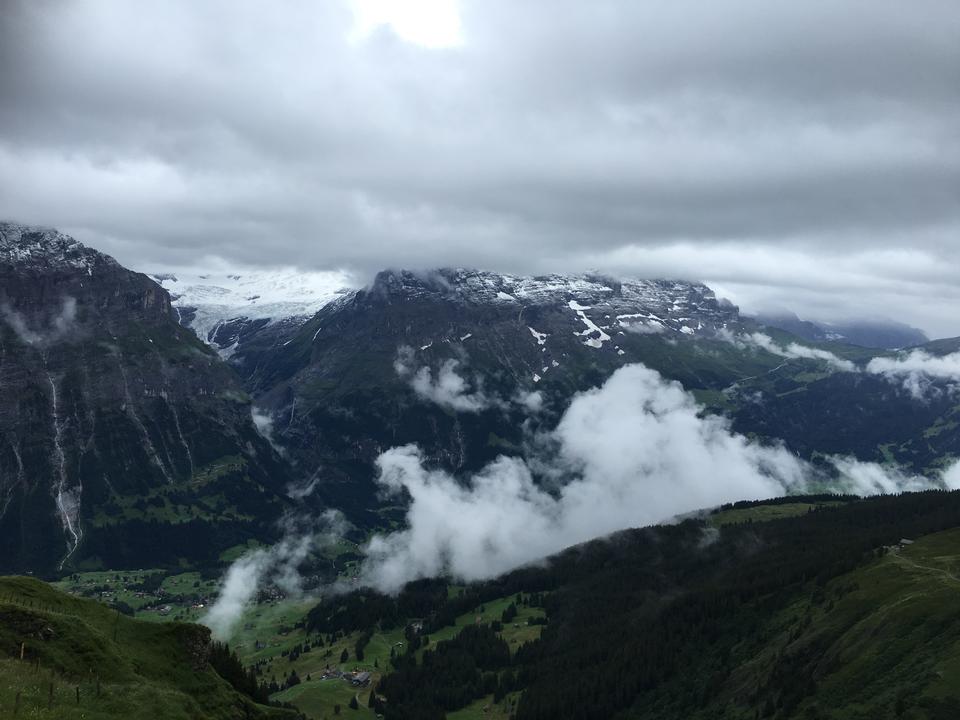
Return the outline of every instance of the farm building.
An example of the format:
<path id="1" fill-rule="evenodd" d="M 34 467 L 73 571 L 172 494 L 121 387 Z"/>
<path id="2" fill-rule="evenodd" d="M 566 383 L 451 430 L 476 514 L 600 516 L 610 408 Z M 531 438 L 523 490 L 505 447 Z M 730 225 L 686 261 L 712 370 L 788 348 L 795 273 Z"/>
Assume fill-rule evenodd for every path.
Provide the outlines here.
<path id="1" fill-rule="evenodd" d="M 370 672 L 364 671 L 355 674 L 351 679 L 352 685 L 360 687 L 361 686 L 365 686 L 369 684 L 371 675 Z"/>

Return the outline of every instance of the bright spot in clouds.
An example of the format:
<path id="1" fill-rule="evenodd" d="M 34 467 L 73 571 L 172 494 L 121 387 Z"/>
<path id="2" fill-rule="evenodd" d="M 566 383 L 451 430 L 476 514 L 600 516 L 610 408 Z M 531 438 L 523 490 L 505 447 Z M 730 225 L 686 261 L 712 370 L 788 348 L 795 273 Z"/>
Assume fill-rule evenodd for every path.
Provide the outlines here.
<path id="1" fill-rule="evenodd" d="M 362 40 L 383 26 L 387 26 L 398 37 L 407 42 L 429 48 L 453 47 L 462 44 L 461 27 L 457 0 L 353 0 L 355 24 L 353 40 Z"/>

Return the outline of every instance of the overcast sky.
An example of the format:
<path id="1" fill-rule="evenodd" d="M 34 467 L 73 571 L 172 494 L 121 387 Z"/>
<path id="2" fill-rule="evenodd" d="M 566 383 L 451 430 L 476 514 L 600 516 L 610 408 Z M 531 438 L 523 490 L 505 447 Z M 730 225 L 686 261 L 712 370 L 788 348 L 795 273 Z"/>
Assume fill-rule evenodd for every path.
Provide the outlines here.
<path id="1" fill-rule="evenodd" d="M 960 3 L 955 0 L 697 0 L 347 0 L 271 2 L 168 0 L 2 0 L 0 24 L 0 218 L 59 227 L 139 270 L 202 264 L 212 255 L 243 264 L 349 269 L 365 279 L 382 267 L 472 266 L 515 272 L 600 270 L 639 276 L 673 276 L 705 280 L 749 310 L 783 306 L 812 317 L 886 315 L 918 325 L 934 336 L 960 335 Z"/>

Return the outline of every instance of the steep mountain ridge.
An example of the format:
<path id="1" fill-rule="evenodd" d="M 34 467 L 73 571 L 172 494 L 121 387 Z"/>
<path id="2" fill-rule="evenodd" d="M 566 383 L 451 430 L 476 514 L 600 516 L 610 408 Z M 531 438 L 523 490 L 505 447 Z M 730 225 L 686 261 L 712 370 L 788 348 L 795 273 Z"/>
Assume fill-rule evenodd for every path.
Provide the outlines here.
<path id="1" fill-rule="evenodd" d="M 114 259 L 95 250 L 88 248 L 73 238 L 53 228 L 27 226 L 10 222 L 0 222 L 0 263 L 7 265 L 16 265 L 21 272 L 41 274 L 56 268 L 82 270 L 91 275 L 95 269 L 118 268 L 118 264 Z"/>
<path id="2" fill-rule="evenodd" d="M 168 294 L 147 276 L 126 270 L 112 259 L 52 230 L 2 223 L 0 233 L 0 556 L 4 570 L 42 570 L 87 561 L 120 566 L 150 557 L 167 562 L 214 553 L 252 534 L 264 534 L 264 518 L 279 512 L 287 473 L 282 461 L 254 428 L 248 401 L 233 372 L 174 318 Z M 213 509 L 237 507 L 223 493 L 235 496 L 240 489 L 253 494 L 243 504 L 262 499 L 263 507 L 256 517 L 236 512 L 222 516 Z M 165 546 L 162 526 L 179 523 L 182 538 Z"/>

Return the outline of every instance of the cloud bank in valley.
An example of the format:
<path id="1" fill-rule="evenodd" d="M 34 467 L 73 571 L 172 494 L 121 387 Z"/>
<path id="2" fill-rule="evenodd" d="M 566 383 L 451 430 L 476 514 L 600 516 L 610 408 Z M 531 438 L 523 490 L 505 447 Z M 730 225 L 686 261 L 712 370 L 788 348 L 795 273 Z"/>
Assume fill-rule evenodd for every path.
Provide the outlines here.
<path id="1" fill-rule="evenodd" d="M 866 367 L 867 372 L 883 375 L 892 380 L 899 383 L 916 398 L 922 398 L 932 390 L 932 383 L 936 381 L 946 381 L 951 387 L 956 388 L 952 383 L 960 383 L 960 352 L 937 356 L 932 355 L 921 350 L 915 350 L 895 358 L 878 357 L 871 360 Z"/>
<path id="2" fill-rule="evenodd" d="M 949 487 L 946 473 L 937 481 L 922 475 L 911 474 L 899 468 L 882 465 L 877 463 L 860 461 L 850 457 L 837 457 L 830 460 L 841 475 L 834 487 L 836 491 L 865 496 L 879 494 L 892 494 L 902 492 L 914 492 L 939 487 Z"/>
<path id="3" fill-rule="evenodd" d="M 449 573 L 466 581 L 491 577 L 589 539 L 621 529 L 666 521 L 680 514 L 736 500 L 765 498 L 805 489 L 812 480 L 828 480 L 818 471 L 780 446 L 765 446 L 732 432 L 725 418 L 705 414 L 690 394 L 643 365 L 628 365 L 615 372 L 603 386 L 577 395 L 554 430 L 539 441 L 546 450 L 528 458 L 501 457 L 462 482 L 443 471 L 428 468 L 416 446 L 395 447 L 378 457 L 379 481 L 386 492 L 408 492 L 411 499 L 405 530 L 374 536 L 368 543 L 360 581 L 391 593 L 412 579 Z M 837 488 L 860 495 L 944 487 L 957 472 L 934 480 L 847 458 L 836 458 Z"/>
<path id="4" fill-rule="evenodd" d="M 547 442 L 552 446 L 551 458 L 524 459 L 501 457 L 461 485 L 446 472 L 427 469 L 417 448 L 412 446 L 390 449 L 378 458 L 381 485 L 389 492 L 407 491 L 412 499 L 405 531 L 374 537 L 368 545 L 362 580 L 382 589 L 394 590 L 412 578 L 450 572 L 466 579 L 488 577 L 586 540 L 622 528 L 654 523 L 683 512 L 741 498 L 767 497 L 804 486 L 804 465 L 783 448 L 761 446 L 731 432 L 725 419 L 715 416 L 700 417 L 698 404 L 678 384 L 664 381 L 657 373 L 638 364 L 619 369 L 602 387 L 578 395 Z M 551 491 L 536 484 L 532 467 L 539 463 L 562 482 Z"/>
<path id="5" fill-rule="evenodd" d="M 960 490 L 960 460 L 957 460 L 944 471 L 943 478 L 944 483 L 947 489 L 952 490 Z"/>
<path id="6" fill-rule="evenodd" d="M 825 361 L 835 369 L 840 371 L 853 372 L 857 371 L 857 366 L 851 361 L 844 359 L 829 351 L 810 347 L 793 342 L 785 346 L 779 344 L 766 334 L 757 332 L 746 334 L 736 335 L 728 332 L 720 336 L 741 348 L 752 347 L 759 348 L 775 355 L 789 359 L 809 359 Z"/>
<path id="7" fill-rule="evenodd" d="M 302 590 L 303 579 L 298 568 L 315 548 L 334 541 L 344 531 L 343 518 L 335 511 L 327 511 L 317 522 L 309 523 L 311 529 L 305 529 L 306 523 L 289 518 L 284 519 L 284 539 L 269 548 L 260 548 L 244 554 L 230 566 L 222 582 L 217 599 L 201 620 L 212 632 L 217 639 L 226 640 L 230 638 L 245 609 L 264 586 L 275 585 L 289 596 L 299 595 Z"/>

